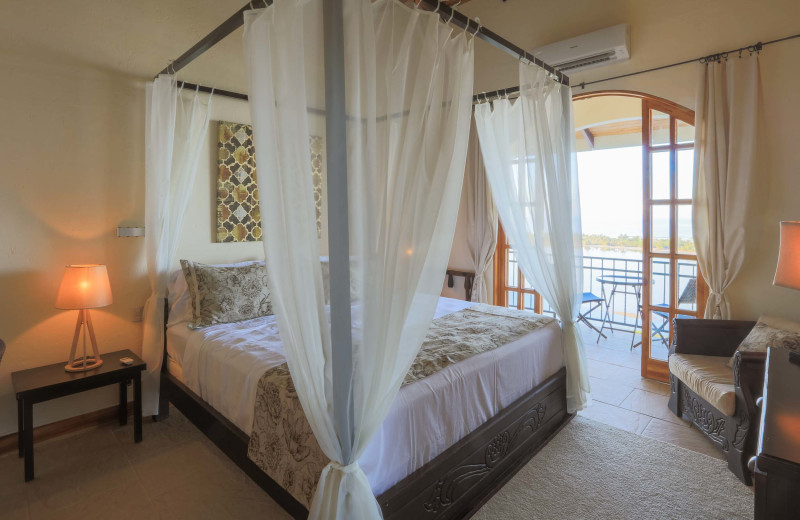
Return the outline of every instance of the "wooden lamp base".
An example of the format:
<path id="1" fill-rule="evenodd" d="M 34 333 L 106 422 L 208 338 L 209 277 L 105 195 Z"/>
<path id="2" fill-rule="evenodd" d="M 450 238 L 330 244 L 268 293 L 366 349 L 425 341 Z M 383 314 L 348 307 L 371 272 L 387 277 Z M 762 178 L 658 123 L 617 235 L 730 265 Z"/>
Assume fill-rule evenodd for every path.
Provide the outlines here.
<path id="1" fill-rule="evenodd" d="M 99 353 L 89 311 L 88 309 L 80 309 L 76 326 L 68 363 L 65 367 L 65 371 L 70 372 L 79 372 L 91 370 L 100 367 L 103 363 Z M 85 326 L 86 329 L 83 336 L 83 356 L 76 359 L 76 352 L 81 330 Z M 87 356 L 86 347 L 86 336 L 90 338 L 93 354 Z"/>

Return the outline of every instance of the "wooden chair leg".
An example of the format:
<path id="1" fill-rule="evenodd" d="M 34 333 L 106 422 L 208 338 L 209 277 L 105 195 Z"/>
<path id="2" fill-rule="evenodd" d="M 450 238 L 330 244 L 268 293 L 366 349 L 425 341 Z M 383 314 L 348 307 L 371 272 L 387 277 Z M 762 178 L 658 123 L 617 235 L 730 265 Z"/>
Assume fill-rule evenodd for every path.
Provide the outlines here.
<path id="1" fill-rule="evenodd" d="M 681 418 L 680 406 L 679 399 L 679 388 L 680 382 L 674 375 L 670 373 L 669 375 L 670 389 L 670 394 L 668 403 L 668 407 L 677 417 Z"/>
<path id="2" fill-rule="evenodd" d="M 747 466 L 747 458 L 744 452 L 731 445 L 726 455 L 727 457 L 728 467 L 739 479 L 743 483 L 748 486 L 752 486 L 752 476 L 748 467 Z"/>

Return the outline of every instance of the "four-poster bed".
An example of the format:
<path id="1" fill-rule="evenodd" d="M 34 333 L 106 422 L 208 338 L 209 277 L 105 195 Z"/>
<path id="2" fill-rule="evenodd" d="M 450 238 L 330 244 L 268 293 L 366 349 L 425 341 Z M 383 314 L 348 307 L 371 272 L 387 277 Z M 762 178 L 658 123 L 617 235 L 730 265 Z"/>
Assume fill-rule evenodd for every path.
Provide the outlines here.
<path id="1" fill-rule="evenodd" d="M 565 391 L 566 370 L 561 366 L 560 341 L 549 344 L 555 324 L 510 344 L 511 353 L 504 346 L 482 358 L 475 355 L 465 375 L 453 376 L 465 371 L 450 370 L 443 374 L 451 378 L 474 376 L 485 385 L 487 370 L 503 370 L 514 381 L 513 366 L 533 367 L 543 375 L 535 379 L 542 382 L 515 399 L 469 433 L 410 474 L 401 467 L 393 471 L 382 470 L 384 482 L 394 474 L 407 475 L 377 496 L 386 519 L 423 518 L 462 518 L 475 511 L 562 428 L 574 416 L 567 413 Z M 308 508 L 272 478 L 248 456 L 251 432 L 245 426 L 248 422 L 232 415 L 227 406 L 212 406 L 208 401 L 219 403 L 235 400 L 222 394 L 221 390 L 208 390 L 215 385 L 202 384 L 202 392 L 190 388 L 178 357 L 209 350 L 209 343 L 216 348 L 206 355 L 214 356 L 227 350 L 225 343 L 253 343 L 241 329 L 253 327 L 246 322 L 239 326 L 240 332 L 222 336 L 219 331 L 207 330 L 205 337 L 177 326 L 166 331 L 160 395 L 162 418 L 167 417 L 169 402 L 188 418 L 261 487 L 295 518 L 307 518 Z M 454 396 L 458 388 L 442 384 L 442 379 L 425 378 L 423 385 L 439 383 L 439 389 L 424 393 L 426 400 L 413 402 L 409 413 L 419 421 L 432 413 L 421 413 L 424 406 L 445 420 L 447 416 L 480 414 L 468 400 L 501 399 L 494 391 L 477 398 L 467 391 L 460 399 Z M 392 443 L 385 449 L 404 452 L 415 448 L 420 451 L 431 450 L 412 441 L 408 447 L 385 431 L 375 445 Z M 366 457 L 372 457 L 370 476 L 375 475 L 375 465 L 399 458 L 388 456 L 376 460 L 374 447 Z M 472 389 L 481 386 L 470 381 L 462 385 Z M 416 442 L 426 433 L 424 428 L 416 434 Z M 237 371 L 229 365 L 225 370 L 231 375 Z M 394 424 L 402 423 L 403 418 L 394 417 Z"/>
<path id="2" fill-rule="evenodd" d="M 252 478 L 295 517 L 303 518 L 310 512 L 316 516 L 341 516 L 344 511 L 357 511 L 373 516 L 369 498 L 364 495 L 370 484 L 358 463 L 360 454 L 370 450 L 367 441 L 375 436 L 380 423 L 370 425 L 370 421 L 385 417 L 406 373 L 407 367 L 412 364 L 431 318 L 424 315 L 442 303 L 438 296 L 420 292 L 418 284 L 435 287 L 430 281 L 442 277 L 433 266 L 444 265 L 449 248 L 443 248 L 441 239 L 454 230 L 457 196 L 453 205 L 453 193 L 459 193 L 466 146 L 466 133 L 449 136 L 447 128 L 463 128 L 464 102 L 472 99 L 471 39 L 480 38 L 516 57 L 542 69 L 546 81 L 568 84 L 568 78 L 509 42 L 443 3 L 432 0 L 419 0 L 416 6 L 438 14 L 441 19 L 463 29 L 463 33 L 450 38 L 448 31 L 442 31 L 435 13 L 419 17 L 394 0 L 379 0 L 370 6 L 369 2 L 350 3 L 363 12 L 350 13 L 350 19 L 342 22 L 342 1 L 324 1 L 322 27 L 324 31 L 324 97 L 327 152 L 330 262 L 325 305 L 319 302 L 321 283 L 314 262 L 302 247 L 312 243 L 291 232 L 300 230 L 301 234 L 309 229 L 297 226 L 305 215 L 292 200 L 296 189 L 305 190 L 304 180 L 296 180 L 293 171 L 279 183 L 269 174 L 260 179 L 261 192 L 273 197 L 270 204 L 262 204 L 262 216 L 265 222 L 273 222 L 283 227 L 274 229 L 265 226 L 265 246 L 273 303 L 276 307 L 275 316 L 282 332 L 281 353 L 292 367 L 293 387 L 303 388 L 303 392 L 296 392 L 319 444 L 313 443 L 332 461 L 323 469 L 318 489 L 311 504 L 301 502 L 286 489 L 293 479 L 279 483 L 265 472 L 263 466 L 254 462 L 252 454 L 253 437 L 246 432 L 248 421 L 238 421 L 230 412 L 219 411 L 225 406 L 208 404 L 215 399 L 197 379 L 192 380 L 182 365 L 175 369 L 175 340 L 166 329 L 170 319 L 167 313 L 169 307 L 165 304 L 163 353 L 160 360 L 161 387 L 159 397 L 159 417 L 166 417 L 170 401 L 208 436 Z M 380 488 L 378 504 L 386 518 L 408 518 L 417 515 L 427 518 L 461 518 L 470 515 L 574 416 L 567 411 L 569 395 L 567 371 L 563 367 L 560 328 L 552 322 L 558 332 L 551 335 L 558 340 L 549 351 L 558 352 L 557 364 L 546 373 L 542 372 L 523 389 L 515 389 L 513 402 L 505 402 L 499 397 L 491 398 L 493 410 L 489 417 L 470 426 L 466 434 L 457 436 L 442 449 L 433 450 L 423 463 L 410 468 L 403 478 L 386 489 Z M 396 172 L 388 178 L 395 182 L 398 175 L 405 183 L 393 193 L 391 182 L 381 187 L 397 208 L 411 207 L 412 215 L 422 214 L 422 227 L 390 227 L 388 236 L 379 234 L 370 217 L 357 222 L 348 222 L 350 212 L 369 217 L 375 209 L 375 202 L 356 198 L 348 190 L 348 183 L 366 182 L 359 193 L 369 193 L 365 188 L 372 189 L 371 180 L 358 177 L 358 168 L 373 172 L 370 161 L 375 161 L 375 156 L 365 148 L 363 156 L 351 153 L 352 137 L 362 139 L 361 146 L 373 139 L 374 129 L 364 132 L 363 126 L 368 128 L 372 121 L 386 122 L 399 113 L 404 120 L 415 118 L 415 76 L 420 70 L 411 68 L 409 91 L 399 97 L 400 105 L 392 105 L 392 97 L 377 98 L 380 105 L 377 112 L 368 105 L 375 102 L 376 97 L 352 98 L 352 92 L 345 91 L 345 41 L 344 24 L 349 23 L 366 32 L 360 37 L 370 42 L 372 20 L 365 24 L 358 17 L 381 17 L 383 12 L 389 12 L 387 18 L 394 24 L 398 18 L 411 17 L 415 30 L 429 33 L 446 44 L 441 47 L 423 50 L 436 56 L 435 62 L 444 64 L 431 68 L 431 83 L 442 89 L 432 91 L 437 95 L 443 94 L 440 102 L 428 96 L 422 106 L 428 118 L 420 120 L 422 124 L 435 123 L 434 127 L 443 129 L 444 138 L 432 149 L 442 157 L 437 161 L 435 154 L 423 154 L 419 162 L 406 165 L 395 156 L 394 160 L 409 171 Z M 274 55 L 260 53 L 278 34 L 293 39 L 299 32 L 292 30 L 291 23 L 297 23 L 304 13 L 298 4 L 278 3 L 285 12 L 276 14 L 272 5 L 271 17 L 266 16 L 266 9 L 256 11 L 248 4 L 170 65 L 165 72 L 173 74 L 244 23 L 245 27 L 245 52 L 250 84 L 250 96 L 215 90 L 215 94 L 249 100 L 253 116 L 256 142 L 263 171 L 277 170 L 275 177 L 280 178 L 287 164 L 303 169 L 304 158 L 291 148 L 303 139 L 288 140 L 280 133 L 286 121 L 303 120 L 307 105 L 291 101 L 291 81 L 284 81 L 286 75 L 303 75 L 303 70 L 281 69 L 287 62 L 302 63 L 302 36 L 288 47 L 293 54 L 273 63 Z M 373 365 L 386 372 L 386 377 L 374 379 L 371 384 L 381 389 L 374 395 L 370 395 L 370 387 L 357 379 L 352 380 L 346 375 L 357 371 L 359 363 L 368 369 Z M 535 349 L 510 348 L 516 343 L 510 340 L 497 343 L 497 358 L 490 358 L 487 351 L 472 357 L 470 362 L 489 359 L 499 364 L 509 352 L 529 352 Z M 348 69 L 349 81 L 355 78 L 365 82 L 367 91 L 375 73 L 368 65 L 363 71 Z M 321 378 L 318 371 L 324 367 L 310 354 L 301 352 L 306 345 L 312 350 L 318 348 L 331 360 L 325 364 L 326 376 Z M 411 157 L 420 155 L 420 149 L 407 149 L 418 137 L 412 132 L 410 137 L 401 137 L 402 152 Z M 450 377 L 447 366 L 438 373 L 426 374 L 425 385 L 432 385 L 435 380 Z M 204 348 L 217 348 L 201 331 L 194 330 L 195 344 L 202 344 Z M 372 254 L 383 254 L 386 258 L 375 256 L 383 271 L 374 271 L 372 256 L 364 256 L 362 239 L 369 242 L 367 250 Z M 314 314 L 319 313 L 318 319 L 325 322 L 325 308 L 329 308 L 330 331 L 314 331 L 322 324 L 315 321 Z M 215 351 L 224 354 L 228 348 L 225 335 L 217 335 L 216 339 L 221 343 Z M 375 353 L 362 349 L 361 344 L 373 345 L 380 342 L 384 351 Z M 396 299 L 400 304 L 396 310 L 385 298 L 374 299 L 385 294 L 388 289 L 391 300 Z M 405 191 L 422 200 L 417 211 Z M 491 365 L 490 369 L 497 384 L 500 365 Z M 363 288 L 363 280 L 378 281 L 378 287 Z M 419 387 L 420 381 L 403 388 L 404 395 Z M 376 325 L 368 318 L 371 314 L 387 321 Z M 399 138 L 390 132 L 383 137 L 393 144 Z M 336 495 L 348 495 L 347 503 L 337 503 Z M 351 275 L 355 280 L 357 297 L 352 296 Z M 356 176 L 347 167 L 354 159 L 356 163 Z M 378 65 L 394 71 L 399 67 L 390 63 Z M 246 401 L 245 395 L 223 396 L 219 399 L 231 397 Z M 205 86 L 191 85 L 197 91 L 210 91 Z M 459 74 L 468 74 L 468 81 L 458 82 Z M 229 331 L 231 336 L 236 336 L 237 329 L 247 328 L 242 325 Z M 412 446 L 411 451 L 415 449 L 426 451 L 427 446 Z M 240 344 L 248 338 L 235 337 L 235 343 Z M 373 165 L 384 169 L 386 164 L 379 161 Z M 231 369 L 222 363 L 217 371 Z M 298 238 L 287 242 L 287 233 Z M 413 346 L 416 341 L 416 348 L 407 348 L 401 340 Z M 325 390 L 313 386 L 325 382 Z M 381 360 L 372 359 L 377 355 L 389 357 Z M 262 338 L 256 341 L 258 348 L 264 344 Z M 280 26 L 276 19 L 290 22 Z M 403 108 L 407 102 L 411 103 L 412 109 Z M 525 320 L 520 315 L 508 319 Z M 302 78 L 294 78 L 297 84 L 302 84 Z M 192 345 L 192 339 L 185 339 L 186 345 Z M 357 373 L 363 379 L 371 374 Z M 289 246 L 287 250 L 281 250 L 278 245 Z M 300 128 L 299 137 L 308 129 Z M 437 208 L 438 201 L 447 211 Z M 322 397 L 333 400 L 316 402 Z M 295 372 L 298 367 L 308 373 Z M 418 134 L 426 135 L 424 127 Z M 573 353 L 567 352 L 564 357 L 569 358 Z M 386 132 L 379 124 L 379 132 Z M 377 236 L 378 243 L 370 242 Z M 377 114 L 387 114 L 376 119 Z M 264 6 L 273 4 L 267 0 Z M 359 326 L 354 324 L 363 318 Z M 452 420 L 460 420 L 456 414 Z M 306 287 L 311 290 L 297 291 Z M 449 313 L 439 316 L 444 319 Z M 448 194 L 446 201 L 442 194 Z"/>

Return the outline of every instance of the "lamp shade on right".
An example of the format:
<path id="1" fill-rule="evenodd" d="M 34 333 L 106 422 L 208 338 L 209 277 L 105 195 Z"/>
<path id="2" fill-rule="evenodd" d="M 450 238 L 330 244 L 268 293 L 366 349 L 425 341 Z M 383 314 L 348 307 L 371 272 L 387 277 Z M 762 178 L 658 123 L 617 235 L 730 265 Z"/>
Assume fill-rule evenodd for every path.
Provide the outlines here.
<path id="1" fill-rule="evenodd" d="M 787 288 L 800 289 L 800 222 L 794 221 L 782 221 L 780 224 L 780 245 L 778 262 L 774 280 L 774 285 L 782 286 Z"/>
<path id="2" fill-rule="evenodd" d="M 107 306 L 112 303 L 111 290 L 106 265 L 90 264 L 91 265 L 70 265 L 66 267 L 58 293 L 56 301 L 56 308 L 63 309 L 87 309 Z"/>

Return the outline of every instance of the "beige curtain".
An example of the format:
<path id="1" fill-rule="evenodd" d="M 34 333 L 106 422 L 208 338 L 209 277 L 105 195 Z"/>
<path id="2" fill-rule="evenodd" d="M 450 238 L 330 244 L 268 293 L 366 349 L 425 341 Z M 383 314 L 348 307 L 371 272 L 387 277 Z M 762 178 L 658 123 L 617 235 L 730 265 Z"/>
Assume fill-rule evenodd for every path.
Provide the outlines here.
<path id="1" fill-rule="evenodd" d="M 749 195 L 756 168 L 756 133 L 760 77 L 758 54 L 703 64 L 699 74 L 696 104 L 696 128 L 693 209 L 693 233 L 700 269 L 711 289 L 705 312 L 705 318 L 729 319 L 731 315 L 729 301 L 726 291 L 741 269 L 745 253 L 745 228 Z"/>
<path id="2" fill-rule="evenodd" d="M 465 188 L 468 243 L 469 250 L 472 258 L 475 274 L 472 290 L 472 300 L 482 303 L 492 303 L 488 290 L 490 286 L 493 274 L 491 268 L 497 242 L 498 216 L 492 197 L 491 191 L 487 178 L 474 119 L 471 124 L 465 176 Z"/>

